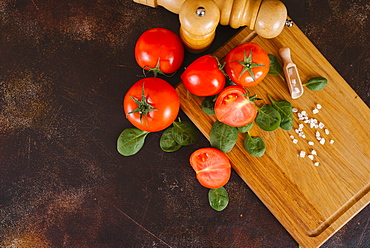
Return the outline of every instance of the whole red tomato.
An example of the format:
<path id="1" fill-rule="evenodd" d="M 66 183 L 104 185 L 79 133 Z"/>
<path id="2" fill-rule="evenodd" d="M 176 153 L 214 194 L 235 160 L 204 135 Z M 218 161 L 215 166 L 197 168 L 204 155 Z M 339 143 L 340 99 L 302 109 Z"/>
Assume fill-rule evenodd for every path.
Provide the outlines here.
<path id="1" fill-rule="evenodd" d="M 190 157 L 190 164 L 196 173 L 196 177 L 202 186 L 213 189 L 219 188 L 225 185 L 229 181 L 231 173 L 231 167 L 230 162 L 227 156 L 221 151 L 214 148 L 209 147 L 205 148 L 201 148 L 192 153 Z"/>
<path id="2" fill-rule="evenodd" d="M 147 70 L 153 71 L 155 76 L 159 73 L 164 74 L 173 73 L 179 69 L 183 61 L 184 57 L 184 48 L 182 43 L 178 35 L 171 31 L 167 29 L 163 28 L 153 28 L 144 32 L 139 38 L 136 43 L 135 48 L 135 58 L 139 66 Z"/>
<path id="3" fill-rule="evenodd" d="M 222 67 L 219 62 L 217 58 L 211 55 L 205 55 L 200 57 L 191 63 L 185 70 L 181 76 L 181 80 L 188 91 L 195 95 L 200 96 L 210 96 L 218 94 L 224 87 L 226 79 L 222 71 Z"/>
<path id="4" fill-rule="evenodd" d="M 254 120 L 257 114 L 257 109 L 255 105 L 249 98 L 245 89 L 239 86 L 235 85 L 225 88 L 218 96 L 216 100 L 214 108 L 216 117 L 219 121 L 233 127 L 240 127 L 244 126 L 248 124 Z"/>
<path id="5" fill-rule="evenodd" d="M 247 42 L 240 45 L 231 50 L 226 56 L 224 62 L 226 63 L 225 67 L 225 71 L 234 83 L 244 87 L 251 87 L 256 85 L 262 81 L 268 73 L 270 66 L 270 61 L 267 53 L 263 49 L 262 47 L 255 43 L 251 42 Z"/>
<path id="6" fill-rule="evenodd" d="M 138 81 L 129 89 L 124 98 L 123 106 L 127 119 L 136 127 L 144 131 L 153 132 L 160 131 L 170 126 L 177 117 L 180 105 L 180 100 L 176 91 L 169 83 L 162 79 L 153 77 L 145 78 Z"/>

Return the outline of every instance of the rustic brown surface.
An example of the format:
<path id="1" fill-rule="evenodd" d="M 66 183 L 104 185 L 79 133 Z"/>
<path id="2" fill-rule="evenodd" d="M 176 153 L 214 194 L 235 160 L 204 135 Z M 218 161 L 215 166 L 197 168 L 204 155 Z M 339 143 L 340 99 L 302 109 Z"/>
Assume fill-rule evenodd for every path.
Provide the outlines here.
<path id="1" fill-rule="evenodd" d="M 207 204 L 207 190 L 199 185 L 187 161 L 191 152 L 200 147 L 209 146 L 208 141 L 203 136 L 194 146 L 184 147 L 176 153 L 163 153 L 158 146 L 160 133 L 149 134 L 142 152 L 132 157 L 123 157 L 116 152 L 116 139 L 122 130 L 131 126 L 125 118 L 121 106 L 124 94 L 142 72 L 134 60 L 133 51 L 135 41 L 143 31 L 155 26 L 165 27 L 178 32 L 178 16 L 162 8 L 153 9 L 130 1 L 44 1 L 38 0 L 26 1 L 0 1 L 0 212 L 0 246 L 21 247 L 298 247 L 294 240 L 234 171 L 227 187 L 230 195 L 230 205 L 222 212 L 214 212 Z M 348 1 L 286 1 L 289 15 L 363 100 L 370 105 L 369 81 L 369 2 L 364 0 Z M 366 207 L 322 246 L 325 247 L 368 247 L 370 242 L 370 208 Z M 215 42 L 207 52 L 213 52 L 237 31 L 227 27 L 218 27 Z M 180 70 L 170 81 L 174 86 L 179 82 Z M 185 65 L 200 55 L 187 54 Z M 188 120 L 184 113 L 179 116 L 184 120 Z"/>

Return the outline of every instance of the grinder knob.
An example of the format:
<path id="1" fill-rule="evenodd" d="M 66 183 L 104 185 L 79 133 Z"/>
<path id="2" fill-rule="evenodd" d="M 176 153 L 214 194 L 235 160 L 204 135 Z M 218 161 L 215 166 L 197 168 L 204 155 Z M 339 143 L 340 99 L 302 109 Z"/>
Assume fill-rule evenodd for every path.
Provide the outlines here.
<path id="1" fill-rule="evenodd" d="M 273 0 L 264 0 L 261 4 L 254 26 L 254 29 L 259 36 L 266 38 L 273 38 L 278 36 L 282 31 L 286 23 L 287 14 L 287 10 L 285 6 L 281 1 Z"/>
<path id="2" fill-rule="evenodd" d="M 188 0 L 183 3 L 179 15 L 180 25 L 180 36 L 184 44 L 190 51 L 195 52 L 201 52 L 207 49 L 211 44 L 214 38 L 216 29 L 220 19 L 220 12 L 218 7 L 213 0 Z"/>

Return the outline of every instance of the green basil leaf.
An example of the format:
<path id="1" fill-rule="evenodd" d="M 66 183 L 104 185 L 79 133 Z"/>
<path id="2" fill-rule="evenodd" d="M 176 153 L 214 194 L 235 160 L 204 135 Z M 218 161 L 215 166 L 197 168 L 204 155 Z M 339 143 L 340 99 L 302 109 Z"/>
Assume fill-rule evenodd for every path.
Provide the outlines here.
<path id="1" fill-rule="evenodd" d="M 247 152 L 256 157 L 260 157 L 264 154 L 266 150 L 266 146 L 262 138 L 258 137 L 252 137 L 248 132 L 248 134 L 244 140 L 244 146 Z"/>
<path id="2" fill-rule="evenodd" d="M 215 115 L 214 106 L 217 96 L 208 96 L 203 99 L 201 107 L 202 111 L 209 115 Z"/>
<path id="3" fill-rule="evenodd" d="M 253 127 L 254 123 L 253 121 L 251 122 L 250 123 L 246 125 L 241 127 L 237 127 L 237 130 L 242 133 L 246 133 L 247 132 Z"/>
<path id="4" fill-rule="evenodd" d="M 279 113 L 281 117 L 280 127 L 284 130 L 290 131 L 293 127 L 293 119 L 292 104 L 289 102 L 285 100 L 282 100 L 276 101 L 270 96 L 268 96 L 270 99 L 272 103 L 273 108 L 275 108 Z"/>
<path id="5" fill-rule="evenodd" d="M 172 152 L 176 151 L 181 148 L 182 145 L 178 144 L 174 139 L 173 135 L 174 129 L 174 127 L 170 127 L 166 129 L 161 136 L 160 141 L 160 146 L 163 151 L 168 152 Z"/>
<path id="6" fill-rule="evenodd" d="M 141 129 L 135 128 L 127 128 L 120 134 L 117 140 L 117 149 L 120 154 L 126 156 L 130 156 L 136 154 L 143 147 L 145 140 L 146 136 L 150 133 L 149 132 L 140 130 Z"/>
<path id="7" fill-rule="evenodd" d="M 309 88 L 311 90 L 320 90 L 324 89 L 328 82 L 328 80 L 326 78 L 322 77 L 314 77 L 316 78 L 312 78 L 306 83 L 302 85 L 305 86 Z"/>
<path id="8" fill-rule="evenodd" d="M 238 132 L 237 128 L 233 127 L 230 126 L 219 121 L 216 121 L 213 125 L 210 132 L 210 142 L 211 146 L 220 150 L 225 153 L 226 153 L 230 152 L 236 143 L 238 136 Z"/>
<path id="9" fill-rule="evenodd" d="M 214 189 L 210 189 L 208 193 L 208 198 L 210 206 L 217 211 L 221 211 L 225 209 L 227 206 L 229 202 L 229 198 L 227 190 L 223 187 L 219 187 L 221 188 Z"/>
<path id="10" fill-rule="evenodd" d="M 268 54 L 268 56 L 270 60 L 270 67 L 268 73 L 268 74 L 278 76 L 283 76 L 283 70 L 277 58 L 272 54 Z"/>
<path id="11" fill-rule="evenodd" d="M 277 129 L 280 125 L 281 119 L 281 117 L 278 111 L 269 104 L 265 104 L 260 108 L 258 110 L 258 114 L 255 120 L 257 125 L 263 130 L 268 131 L 273 131 Z"/>
<path id="12" fill-rule="evenodd" d="M 174 128 L 172 133 L 173 137 L 177 144 L 184 146 L 193 144 L 197 141 L 198 137 L 198 131 L 192 123 L 180 121 L 178 122 L 174 122 L 173 125 Z"/>

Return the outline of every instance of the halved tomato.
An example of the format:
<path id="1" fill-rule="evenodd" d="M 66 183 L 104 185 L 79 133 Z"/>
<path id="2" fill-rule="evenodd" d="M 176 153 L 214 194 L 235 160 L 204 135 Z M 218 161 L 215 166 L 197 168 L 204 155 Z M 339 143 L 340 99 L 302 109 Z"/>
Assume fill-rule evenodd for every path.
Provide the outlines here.
<path id="1" fill-rule="evenodd" d="M 231 173 L 231 167 L 230 162 L 226 154 L 219 150 L 211 147 L 207 147 L 205 148 L 201 148 L 192 153 L 190 157 L 190 164 L 196 173 L 196 177 L 202 186 L 213 189 L 219 188 L 225 185 L 229 181 Z"/>
<path id="2" fill-rule="evenodd" d="M 214 109 L 216 117 L 219 121 L 233 127 L 241 127 L 246 125 L 252 122 L 255 118 L 257 114 L 257 109 L 255 105 L 249 98 L 245 89 L 237 85 L 227 87 L 220 93 L 216 100 Z"/>

